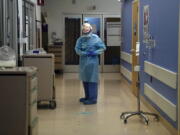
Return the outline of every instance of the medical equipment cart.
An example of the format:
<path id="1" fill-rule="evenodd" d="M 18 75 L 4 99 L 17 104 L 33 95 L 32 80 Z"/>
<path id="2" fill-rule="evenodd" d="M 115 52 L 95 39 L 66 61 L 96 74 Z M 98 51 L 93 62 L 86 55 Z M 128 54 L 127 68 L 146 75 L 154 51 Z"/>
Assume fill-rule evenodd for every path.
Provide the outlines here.
<path id="1" fill-rule="evenodd" d="M 139 89 L 138 88 L 137 99 L 137 111 L 131 112 L 122 112 L 120 116 L 121 120 L 122 118 L 124 122 L 124 124 L 126 124 L 128 119 L 134 116 L 138 116 L 137 115 L 143 120 L 144 120 L 145 124 L 147 125 L 149 124 L 149 120 L 147 116 L 151 116 L 155 118 L 155 120 L 159 121 L 159 117 L 158 114 L 155 113 L 145 112 L 141 110 L 140 91 L 140 80 L 139 75 L 140 77 L 139 72 L 140 72 L 138 68 L 138 71 L 135 72 L 138 72 L 138 80 L 137 85 Z"/>
<path id="2" fill-rule="evenodd" d="M 37 68 L 33 67 L 17 67 L 15 68 L 0 68 L 0 93 L 1 91 L 0 98 L 0 108 L 1 106 L 0 113 L 0 135 L 37 135 L 38 133 L 38 125 L 37 104 Z"/>
<path id="3" fill-rule="evenodd" d="M 58 72 L 62 72 L 63 70 L 63 56 L 62 58 L 63 54 L 63 50 L 62 52 L 63 48 L 63 46 L 61 45 L 49 45 L 48 48 L 48 53 L 50 53 L 54 54 L 55 58 L 55 62 L 54 60 L 55 66 L 55 71 Z"/>
<path id="4" fill-rule="evenodd" d="M 56 108 L 55 93 L 55 85 L 54 80 L 55 76 L 54 69 L 54 55 L 52 54 L 26 54 L 28 55 L 23 55 L 23 65 L 26 66 L 34 66 L 38 68 L 38 74 L 37 72 L 38 80 L 38 107 L 41 107 L 45 104 L 43 103 L 48 103 L 48 107 L 51 109 L 55 109 Z"/>

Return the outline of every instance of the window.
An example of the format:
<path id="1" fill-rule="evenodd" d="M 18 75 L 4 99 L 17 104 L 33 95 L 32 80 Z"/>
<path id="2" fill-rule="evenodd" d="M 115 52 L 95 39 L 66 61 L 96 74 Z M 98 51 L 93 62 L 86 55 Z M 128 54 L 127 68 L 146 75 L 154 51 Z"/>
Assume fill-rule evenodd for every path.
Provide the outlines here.
<path id="1" fill-rule="evenodd" d="M 0 46 L 5 45 L 7 45 L 16 50 L 17 50 L 17 0 L 0 0 L 0 21 L 1 19 L 0 26 Z"/>
<path id="2" fill-rule="evenodd" d="M 25 0 L 23 2 L 23 38 L 27 39 L 26 40 L 26 50 L 30 50 L 35 48 L 36 46 L 35 47 L 36 42 L 35 31 L 35 8 L 34 4 Z"/>

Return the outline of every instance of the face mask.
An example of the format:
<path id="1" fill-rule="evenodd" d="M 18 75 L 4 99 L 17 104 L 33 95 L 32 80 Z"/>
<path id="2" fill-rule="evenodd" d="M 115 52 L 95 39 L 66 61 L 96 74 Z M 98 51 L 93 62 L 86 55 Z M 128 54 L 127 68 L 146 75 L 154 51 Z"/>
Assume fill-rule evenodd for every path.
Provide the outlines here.
<path id="1" fill-rule="evenodd" d="M 90 38 L 92 34 L 92 31 L 87 32 L 89 33 L 82 33 L 83 35 L 81 36 L 88 38 Z"/>
<path id="2" fill-rule="evenodd" d="M 90 31 L 85 33 L 84 31 L 83 34 L 84 35 L 89 35 L 91 33 L 91 29 Z"/>

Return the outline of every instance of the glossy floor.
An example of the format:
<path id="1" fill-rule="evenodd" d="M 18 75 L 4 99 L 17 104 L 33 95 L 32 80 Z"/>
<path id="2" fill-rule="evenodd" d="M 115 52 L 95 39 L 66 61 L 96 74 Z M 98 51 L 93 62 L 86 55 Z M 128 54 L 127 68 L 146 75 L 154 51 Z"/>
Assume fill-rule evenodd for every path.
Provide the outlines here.
<path id="1" fill-rule="evenodd" d="M 98 102 L 96 105 L 84 105 L 78 102 L 79 98 L 83 96 L 83 88 L 81 83 L 78 79 L 78 74 L 65 74 L 61 76 L 56 77 L 56 93 L 57 109 L 53 110 L 38 110 L 39 118 L 39 135 L 160 135 L 158 134 L 167 135 L 171 135 L 167 129 L 159 122 L 154 121 L 151 118 L 148 127 L 138 117 L 134 117 L 131 119 L 129 119 L 127 124 L 124 124 L 120 117 L 121 112 L 128 111 L 132 111 L 136 110 L 136 98 L 132 95 L 129 84 L 122 78 L 120 74 L 107 73 L 105 74 L 101 74 L 100 77 L 99 93 Z M 143 110 L 148 111 L 146 107 L 142 105 Z"/>

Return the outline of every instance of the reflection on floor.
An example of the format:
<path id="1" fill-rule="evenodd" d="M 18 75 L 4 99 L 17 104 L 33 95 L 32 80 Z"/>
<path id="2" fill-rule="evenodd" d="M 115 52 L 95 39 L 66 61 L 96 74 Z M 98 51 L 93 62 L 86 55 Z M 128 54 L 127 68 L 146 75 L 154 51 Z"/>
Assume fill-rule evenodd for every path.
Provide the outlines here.
<path id="1" fill-rule="evenodd" d="M 107 73 L 100 75 L 99 96 L 97 105 L 90 105 L 86 106 L 78 102 L 79 98 L 83 96 L 83 88 L 81 83 L 78 79 L 78 74 L 65 74 L 56 78 L 56 90 L 57 110 L 38 110 L 39 118 L 39 135 L 160 135 L 158 134 L 167 135 L 171 135 L 168 131 L 160 122 L 156 122 L 151 119 L 149 126 L 146 126 L 143 122 L 139 120 L 138 116 L 128 120 L 128 124 L 124 124 L 120 117 L 121 112 L 126 111 L 132 111 L 136 110 L 136 98 L 131 94 L 130 87 L 126 80 L 123 79 L 120 74 Z M 147 107 L 143 106 L 143 110 L 147 111 Z"/>

